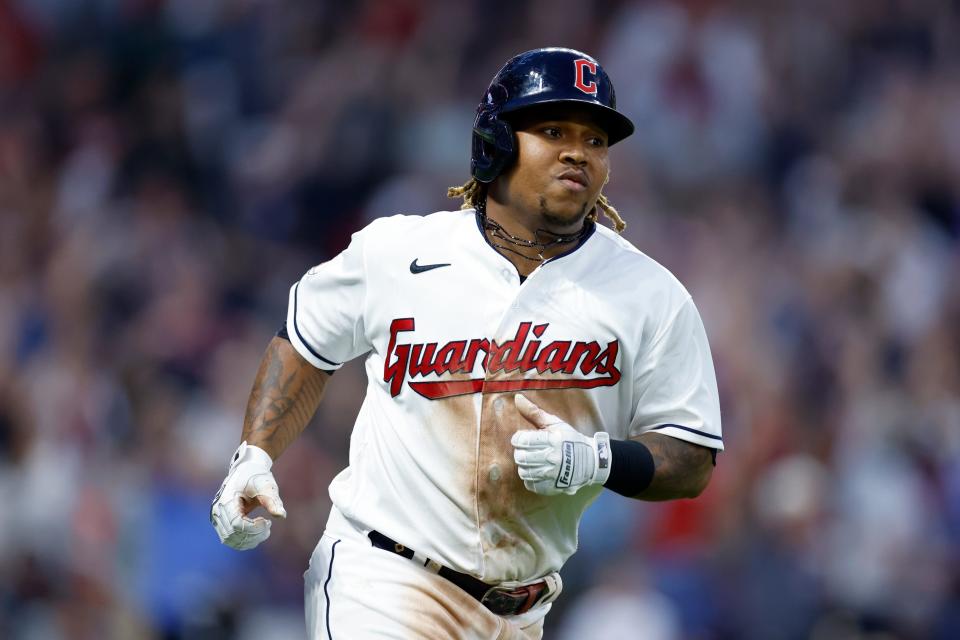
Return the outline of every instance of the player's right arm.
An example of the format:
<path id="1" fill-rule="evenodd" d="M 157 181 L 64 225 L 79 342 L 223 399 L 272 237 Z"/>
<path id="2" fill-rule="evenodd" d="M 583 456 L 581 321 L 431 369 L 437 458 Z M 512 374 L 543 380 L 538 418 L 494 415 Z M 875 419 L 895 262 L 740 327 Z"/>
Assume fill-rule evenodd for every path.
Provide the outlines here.
<path id="1" fill-rule="evenodd" d="M 291 287 L 285 329 L 267 345 L 247 405 L 240 446 L 234 455 L 226 478 L 211 507 L 211 520 L 222 542 L 237 549 L 251 548 L 269 537 L 270 521 L 262 517 L 250 519 L 247 514 L 261 504 L 272 517 L 286 517 L 271 470 L 273 462 L 301 433 L 316 411 L 331 373 L 348 361 L 368 351 L 371 347 L 363 329 L 367 284 L 364 249 L 369 230 L 379 224 L 375 222 L 353 236 L 350 246 L 334 258 L 311 269 Z"/>
<path id="2" fill-rule="evenodd" d="M 271 522 L 263 517 L 250 518 L 248 514 L 261 505 L 271 517 L 286 517 L 277 484 L 271 471 L 272 463 L 303 430 L 319 406 L 330 374 L 315 367 L 300 356 L 287 339 L 275 336 L 269 344 L 261 361 L 247 405 L 242 434 L 242 442 L 233 456 L 227 475 L 211 506 L 210 519 L 222 543 L 240 550 L 251 549 L 269 537 Z"/>
<path id="3" fill-rule="evenodd" d="M 330 374 L 315 367 L 304 359 L 285 338 L 274 337 L 269 344 L 260 364 L 248 402 L 243 427 L 242 440 L 265 451 L 275 461 L 289 444 L 298 437 L 314 414 L 322 399 Z"/>

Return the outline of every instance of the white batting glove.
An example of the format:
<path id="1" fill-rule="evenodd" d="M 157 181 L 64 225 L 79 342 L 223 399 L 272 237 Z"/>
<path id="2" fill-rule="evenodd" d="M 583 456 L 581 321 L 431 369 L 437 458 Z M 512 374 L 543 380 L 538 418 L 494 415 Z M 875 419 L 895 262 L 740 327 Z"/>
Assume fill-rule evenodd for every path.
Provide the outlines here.
<path id="1" fill-rule="evenodd" d="M 519 475 L 528 490 L 541 495 L 573 494 L 585 486 L 605 483 L 610 474 L 610 456 L 609 433 L 599 432 L 593 437 L 584 436 L 558 417 L 545 411 L 518 393 L 515 397 L 515 404 L 521 415 L 537 427 L 533 430 L 522 430 L 515 433 L 511 439 Z"/>
<path id="2" fill-rule="evenodd" d="M 238 550 L 252 549 L 269 537 L 271 521 L 264 517 L 248 518 L 247 514 L 261 504 L 271 516 L 285 518 L 286 512 L 280 498 L 277 484 L 271 471 L 273 461 L 265 451 L 257 446 L 249 445 L 244 441 L 237 449 L 232 459 L 227 475 L 213 501 L 210 513 L 210 519 L 222 543 Z"/>

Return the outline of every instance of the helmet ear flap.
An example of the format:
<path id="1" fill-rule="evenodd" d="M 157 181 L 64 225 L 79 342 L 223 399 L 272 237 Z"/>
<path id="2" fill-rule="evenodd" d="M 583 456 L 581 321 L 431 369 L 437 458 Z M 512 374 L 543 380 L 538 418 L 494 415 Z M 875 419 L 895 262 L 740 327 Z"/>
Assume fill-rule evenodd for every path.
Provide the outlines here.
<path id="1" fill-rule="evenodd" d="M 515 147 L 513 130 L 508 123 L 492 115 L 488 118 L 485 118 L 486 122 L 478 122 L 473 131 L 473 149 L 471 167 L 471 173 L 479 182 L 486 183 L 492 182 L 512 161 L 515 154 Z"/>
<path id="2" fill-rule="evenodd" d="M 515 154 L 515 146 L 513 130 L 508 123 L 500 118 L 500 109 L 508 97 L 507 89 L 501 84 L 494 82 L 489 88 L 477 111 L 477 115 L 473 129 L 471 168 L 471 173 L 479 182 L 486 183 L 492 182 L 511 162 Z"/>

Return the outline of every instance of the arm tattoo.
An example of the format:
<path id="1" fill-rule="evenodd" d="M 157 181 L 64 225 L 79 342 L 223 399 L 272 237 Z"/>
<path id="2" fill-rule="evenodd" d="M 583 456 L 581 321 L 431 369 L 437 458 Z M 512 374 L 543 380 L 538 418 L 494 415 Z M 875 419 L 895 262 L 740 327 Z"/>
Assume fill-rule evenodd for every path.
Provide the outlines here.
<path id="1" fill-rule="evenodd" d="M 650 450 L 655 464 L 655 473 L 650 486 L 635 498 L 650 501 L 656 501 L 696 497 L 704 490 L 712 474 L 713 465 L 711 452 L 708 448 L 665 435 L 653 433 L 646 433 L 636 438 Z"/>
<path id="2" fill-rule="evenodd" d="M 323 396 L 329 374 L 314 367 L 300 356 L 288 341 L 274 337 L 269 344 L 262 360 L 248 401 L 243 429 L 242 439 L 265 450 L 275 460 L 303 430 L 314 414 Z"/>

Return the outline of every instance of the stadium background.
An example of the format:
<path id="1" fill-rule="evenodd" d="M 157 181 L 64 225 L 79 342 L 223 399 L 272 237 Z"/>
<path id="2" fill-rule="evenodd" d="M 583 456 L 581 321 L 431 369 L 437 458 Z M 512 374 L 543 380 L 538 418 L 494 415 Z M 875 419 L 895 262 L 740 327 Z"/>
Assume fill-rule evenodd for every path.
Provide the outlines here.
<path id="1" fill-rule="evenodd" d="M 261 548 L 241 555 L 218 544 L 206 513 L 237 440 L 245 401 L 262 348 L 284 318 L 287 288 L 305 269 L 344 248 L 350 233 L 377 216 L 457 207 L 444 190 L 468 177 L 469 127 L 481 91 L 503 60 L 527 48 L 563 44 L 594 53 L 616 82 L 620 107 L 637 123 L 637 134 L 612 150 L 613 176 L 608 193 L 629 224 L 625 236 L 676 273 L 695 295 L 711 338 L 721 389 L 726 447 L 710 487 L 699 500 L 648 505 L 605 494 L 584 519 L 580 551 L 565 572 L 567 588 L 549 621 L 547 638 L 903 638 L 960 638 L 960 3 L 951 0 L 621 1 L 478 1 L 0 0 L 0 495 L 0 637 L 17 639 L 302 637 L 301 574 L 328 512 L 327 483 L 345 462 L 350 427 L 365 386 L 358 365 L 338 373 L 314 423 L 275 469 L 290 516 Z"/>

